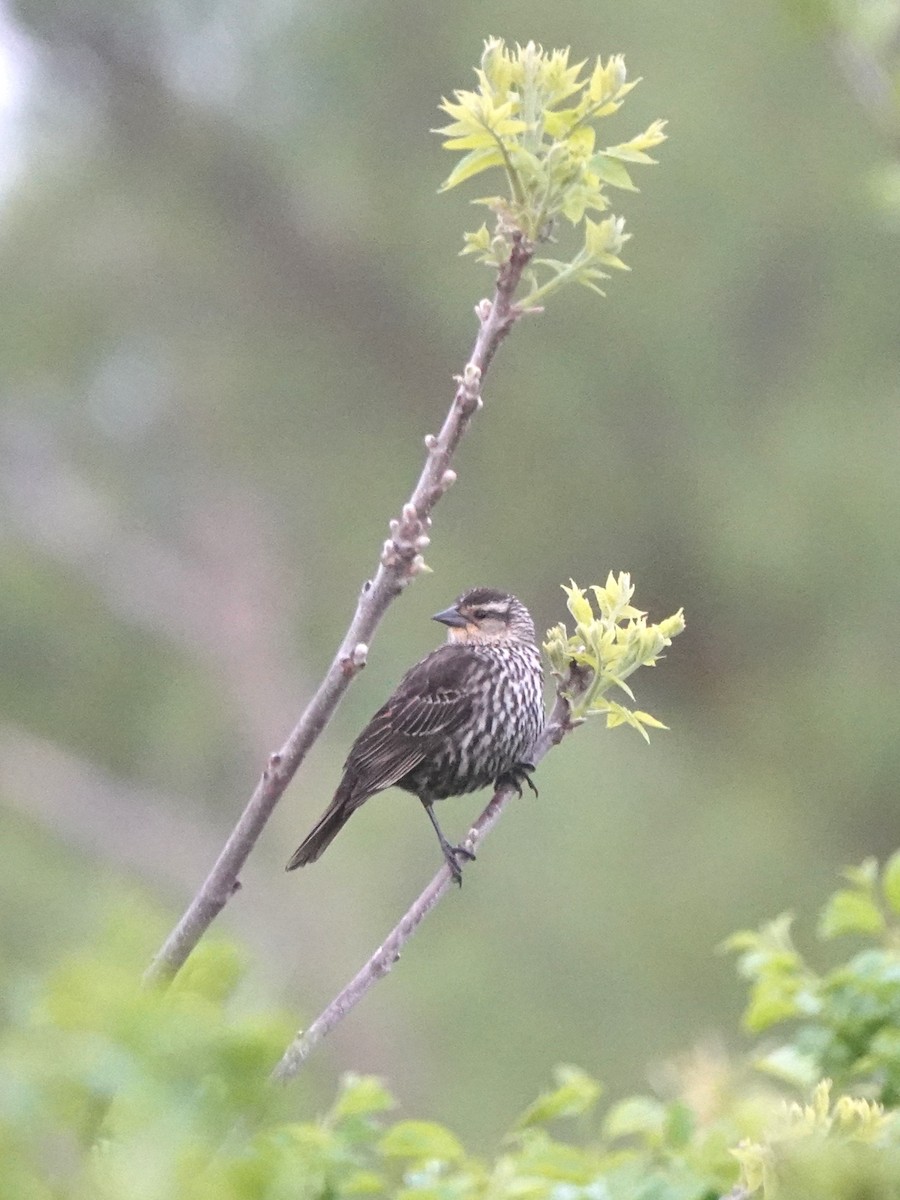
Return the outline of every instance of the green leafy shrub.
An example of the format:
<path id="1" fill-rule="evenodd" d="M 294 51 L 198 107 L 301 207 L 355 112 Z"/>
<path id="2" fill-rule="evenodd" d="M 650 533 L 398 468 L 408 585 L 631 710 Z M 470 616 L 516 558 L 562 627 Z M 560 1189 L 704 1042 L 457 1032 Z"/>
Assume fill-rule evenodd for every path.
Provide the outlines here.
<path id="1" fill-rule="evenodd" d="M 808 1088 L 822 1077 L 831 1077 L 839 1087 L 851 1088 L 892 1108 L 900 1105 L 900 853 L 894 855 L 880 872 L 874 858 L 843 872 L 848 885 L 832 895 L 820 914 L 818 933 L 823 941 L 851 934 L 864 942 L 862 949 L 829 971 L 818 972 L 806 962 L 792 942 L 790 917 L 784 914 L 757 932 L 742 932 L 729 939 L 727 947 L 739 952 L 739 970 L 751 983 L 751 997 L 743 1022 L 750 1032 L 764 1032 L 789 1022 L 794 1027 L 789 1041 L 769 1051 L 758 1060 L 762 1069 L 800 1088 Z"/>
<path id="2" fill-rule="evenodd" d="M 493 1159 L 474 1157 L 450 1130 L 427 1119 L 394 1118 L 392 1095 L 377 1079 L 348 1075 L 328 1113 L 298 1120 L 299 1092 L 270 1084 L 268 1076 L 292 1030 L 282 1014 L 249 1012 L 241 998 L 241 955 L 232 945 L 211 942 L 200 948 L 168 991 L 140 987 L 138 980 L 150 937 L 147 914 L 136 904 L 122 905 L 95 946 L 64 961 L 42 982 L 19 979 L 9 990 L 0 1044 L 0 1195 L 23 1200 L 326 1200 L 368 1196 L 422 1200 L 738 1200 L 889 1200 L 900 1196 L 900 1118 L 896 1097 L 900 1067 L 900 955 L 896 924 L 900 907 L 900 854 L 880 871 L 871 861 L 846 873 L 846 885 L 825 904 L 818 929 L 824 939 L 852 933 L 866 944 L 845 962 L 820 974 L 793 947 L 787 918 L 729 940 L 752 987 L 745 1023 L 755 1033 L 790 1026 L 791 1037 L 731 1062 L 721 1053 L 696 1052 L 671 1069 L 663 1095 L 631 1097 L 603 1106 L 601 1085 L 578 1067 L 559 1067 L 554 1085 L 517 1117 Z"/>

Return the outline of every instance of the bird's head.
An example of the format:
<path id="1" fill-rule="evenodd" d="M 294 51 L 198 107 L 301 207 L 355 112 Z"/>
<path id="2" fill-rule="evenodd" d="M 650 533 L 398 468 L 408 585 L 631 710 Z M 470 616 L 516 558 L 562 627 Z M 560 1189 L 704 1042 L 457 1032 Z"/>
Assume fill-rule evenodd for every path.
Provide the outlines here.
<path id="1" fill-rule="evenodd" d="M 535 641 L 535 628 L 528 610 L 515 596 L 495 589 L 477 588 L 465 593 L 449 608 L 436 614 L 433 619 L 448 626 L 448 641 L 460 643 L 476 643 L 499 642 L 508 640 Z"/>

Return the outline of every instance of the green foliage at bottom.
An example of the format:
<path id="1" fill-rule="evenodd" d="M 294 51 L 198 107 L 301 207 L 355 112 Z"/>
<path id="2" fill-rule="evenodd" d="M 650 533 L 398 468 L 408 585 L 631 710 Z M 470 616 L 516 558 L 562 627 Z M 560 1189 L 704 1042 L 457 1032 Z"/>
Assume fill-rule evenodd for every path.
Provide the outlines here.
<path id="1" fill-rule="evenodd" d="M 347 1076 L 329 1112 L 298 1120 L 296 1091 L 269 1084 L 268 1074 L 293 1031 L 283 1014 L 248 1012 L 240 993 L 241 962 L 235 947 L 214 942 L 200 949 L 167 992 L 140 987 L 147 926 L 132 905 L 121 908 L 95 947 L 63 962 L 43 981 L 18 980 L 8 992 L 0 1043 L 0 1196 L 26 1200 L 333 1200 L 374 1197 L 421 1200 L 710 1200 L 723 1196 L 772 1200 L 900 1200 L 900 857 L 880 871 L 873 861 L 846 873 L 848 883 L 828 901 L 819 924 L 823 939 L 851 933 L 865 945 L 847 961 L 822 974 L 806 963 L 792 943 L 787 917 L 729 941 L 752 988 L 745 1022 L 753 1033 L 788 1025 L 789 1037 L 733 1062 L 717 1051 L 696 1051 L 670 1070 L 664 1093 L 603 1104 L 601 1085 L 577 1067 L 559 1067 L 554 1084 L 517 1118 L 493 1159 L 473 1157 L 449 1129 L 426 1119 L 394 1119 L 390 1091 L 376 1078 Z"/>

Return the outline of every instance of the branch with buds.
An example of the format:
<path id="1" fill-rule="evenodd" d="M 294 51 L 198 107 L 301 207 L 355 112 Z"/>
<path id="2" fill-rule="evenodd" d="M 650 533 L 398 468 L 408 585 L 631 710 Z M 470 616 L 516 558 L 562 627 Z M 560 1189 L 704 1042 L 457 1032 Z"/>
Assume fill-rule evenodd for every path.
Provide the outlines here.
<path id="1" fill-rule="evenodd" d="M 494 297 L 477 303 L 478 335 L 439 434 L 425 437 L 427 458 L 412 494 L 390 527 L 374 576 L 364 584 L 350 625 L 327 673 L 284 745 L 270 756 L 250 799 L 204 883 L 148 968 L 147 982 L 167 982 L 177 973 L 209 926 L 239 887 L 239 873 L 291 779 L 334 712 L 351 681 L 365 665 L 374 632 L 390 604 L 426 566 L 424 552 L 429 546 L 432 510 L 457 477 L 450 463 L 482 402 L 483 382 L 497 349 L 518 320 L 565 282 L 578 282 L 595 290 L 603 265 L 624 268 L 618 256 L 625 239 L 621 218 L 611 216 L 597 223 L 586 215 L 608 209 L 604 186 L 635 190 L 624 164 L 652 163 L 646 151 L 665 139 L 661 121 L 628 142 L 596 151 L 595 124 L 618 109 L 635 82 L 628 83 L 621 55 L 597 63 L 587 80 L 580 78 L 584 63 L 569 67 L 567 50 L 546 53 L 532 43 L 511 51 L 497 38 L 485 43 L 476 92 L 459 91 L 441 106 L 454 120 L 442 131 L 447 149 L 468 151 L 443 186 L 444 191 L 492 167 L 502 169 L 509 194 L 484 200 L 495 217 L 495 231 L 466 235 L 466 249 L 497 271 Z M 560 218 L 584 227 L 583 245 L 569 262 L 535 258 L 537 244 L 551 240 Z M 521 285 L 528 294 L 515 301 Z"/>
<path id="2" fill-rule="evenodd" d="M 352 679 L 364 668 L 374 633 L 390 604 L 419 573 L 428 570 L 422 553 L 430 543 L 431 512 L 458 477 L 449 464 L 482 402 L 482 383 L 496 350 L 523 312 L 513 304 L 513 295 L 532 253 L 516 238 L 508 261 L 500 272 L 494 298 L 478 304 L 479 329 L 469 361 L 458 379 L 455 396 L 439 433 L 425 437 L 427 456 L 416 486 L 397 519 L 391 521 L 375 575 L 363 585 L 352 620 L 327 673 L 283 746 L 271 754 L 249 801 L 206 879 L 148 968 L 146 982 L 165 982 L 173 978 L 238 887 L 240 872 L 281 797 L 308 752 L 326 726 Z"/>

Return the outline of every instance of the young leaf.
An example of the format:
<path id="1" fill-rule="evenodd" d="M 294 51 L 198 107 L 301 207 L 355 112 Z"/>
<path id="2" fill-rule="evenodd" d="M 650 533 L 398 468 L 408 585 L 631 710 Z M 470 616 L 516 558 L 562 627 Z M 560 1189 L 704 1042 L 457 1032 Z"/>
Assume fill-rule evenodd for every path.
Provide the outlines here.
<path id="1" fill-rule="evenodd" d="M 893 914 L 900 915 L 900 851 L 896 851 L 888 860 L 883 870 L 882 877 L 882 888 L 885 899 Z"/>
<path id="2" fill-rule="evenodd" d="M 827 940 L 841 935 L 853 933 L 871 935 L 883 932 L 885 925 L 885 917 L 873 899 L 864 893 L 847 889 L 843 889 L 833 894 L 821 913 L 818 928 L 819 936 Z"/>
<path id="3" fill-rule="evenodd" d="M 396 1123 L 384 1136 L 378 1145 L 382 1156 L 422 1160 L 436 1160 L 444 1162 L 455 1162 L 463 1158 L 465 1151 L 455 1135 L 437 1122 L 414 1120 L 406 1120 Z"/>
<path id="4" fill-rule="evenodd" d="M 559 1083 L 557 1088 L 538 1097 L 523 1113 L 516 1124 L 516 1130 L 543 1124 L 556 1118 L 579 1116 L 593 1106 L 601 1092 L 600 1084 L 578 1068 L 568 1066 L 557 1068 L 555 1073 Z"/>

